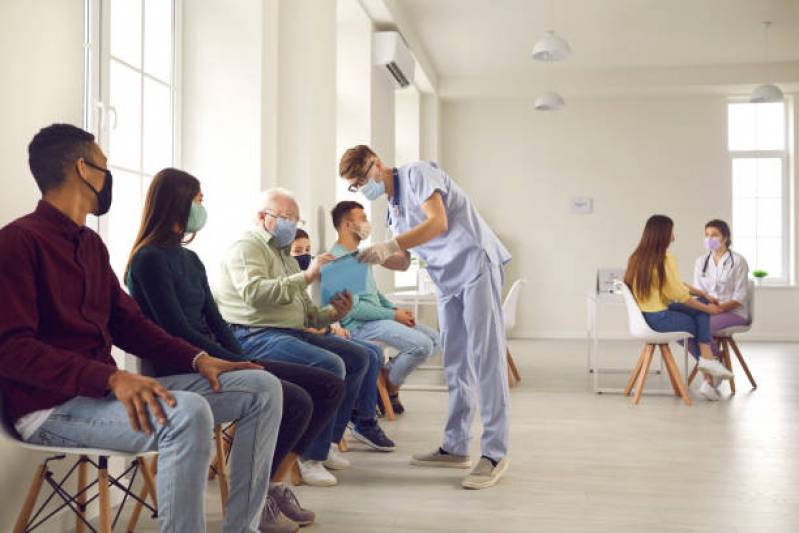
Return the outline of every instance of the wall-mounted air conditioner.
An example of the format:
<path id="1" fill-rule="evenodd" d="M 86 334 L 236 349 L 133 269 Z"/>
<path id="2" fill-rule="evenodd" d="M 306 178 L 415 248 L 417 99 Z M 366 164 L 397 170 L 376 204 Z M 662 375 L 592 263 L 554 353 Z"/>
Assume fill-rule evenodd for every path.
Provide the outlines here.
<path id="1" fill-rule="evenodd" d="M 415 61 L 403 39 L 400 33 L 395 31 L 374 32 L 372 46 L 373 64 L 384 73 L 396 89 L 404 88 L 413 83 Z"/>

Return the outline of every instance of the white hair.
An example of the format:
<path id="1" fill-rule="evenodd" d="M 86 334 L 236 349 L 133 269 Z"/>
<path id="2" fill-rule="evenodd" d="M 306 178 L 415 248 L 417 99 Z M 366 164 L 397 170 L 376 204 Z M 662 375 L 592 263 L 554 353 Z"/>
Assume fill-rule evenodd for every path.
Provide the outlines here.
<path id="1" fill-rule="evenodd" d="M 282 197 L 290 199 L 296 203 L 296 200 L 292 192 L 284 188 L 277 187 L 273 188 L 267 189 L 260 193 L 258 204 L 257 213 L 260 213 L 272 206 L 276 198 Z"/>

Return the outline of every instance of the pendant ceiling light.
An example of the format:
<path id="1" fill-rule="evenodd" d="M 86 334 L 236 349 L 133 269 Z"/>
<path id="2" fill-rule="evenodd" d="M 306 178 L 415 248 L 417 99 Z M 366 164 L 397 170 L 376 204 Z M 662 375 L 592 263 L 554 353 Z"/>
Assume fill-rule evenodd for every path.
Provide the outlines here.
<path id="1" fill-rule="evenodd" d="M 764 84 L 755 88 L 750 97 L 750 103 L 772 103 L 781 102 L 785 99 L 783 93 L 779 87 L 773 84 Z M 768 64 L 769 59 L 768 57 L 769 31 L 772 25 L 772 22 L 767 21 L 763 23 L 764 31 L 764 41 L 765 63 Z"/>
<path id="2" fill-rule="evenodd" d="M 554 31 L 547 31 L 543 37 L 536 43 L 533 49 L 532 54 L 533 59 L 541 61 L 561 61 L 566 59 L 571 56 L 572 51 L 571 47 L 567 41 L 560 36 L 556 35 Z"/>

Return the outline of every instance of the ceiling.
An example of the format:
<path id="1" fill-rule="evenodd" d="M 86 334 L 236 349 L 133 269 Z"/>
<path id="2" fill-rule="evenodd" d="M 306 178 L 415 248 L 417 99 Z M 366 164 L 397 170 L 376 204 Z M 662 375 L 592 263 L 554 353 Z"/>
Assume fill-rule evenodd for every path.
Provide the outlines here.
<path id="1" fill-rule="evenodd" d="M 799 62 L 799 0 L 403 0 L 396 2 L 439 76 L 479 76 L 524 74 L 541 67 L 540 63 L 530 60 L 530 53 L 535 42 L 546 29 L 553 28 L 570 42 L 574 51 L 572 58 L 557 67 L 565 69 L 614 69 L 685 66 L 750 64 L 763 61 L 763 20 L 772 20 L 769 60 L 773 62 Z"/>

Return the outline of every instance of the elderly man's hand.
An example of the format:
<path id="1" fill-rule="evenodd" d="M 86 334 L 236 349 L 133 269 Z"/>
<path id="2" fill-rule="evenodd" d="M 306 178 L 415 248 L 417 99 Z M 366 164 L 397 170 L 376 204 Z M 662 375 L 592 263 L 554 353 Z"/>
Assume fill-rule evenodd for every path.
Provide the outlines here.
<path id="1" fill-rule="evenodd" d="M 326 264 L 334 260 L 335 258 L 331 253 L 325 253 L 315 256 L 304 273 L 305 275 L 306 281 L 309 285 L 321 277 L 321 267 Z"/>
<path id="2" fill-rule="evenodd" d="M 400 251 L 400 247 L 396 239 L 392 239 L 388 241 L 373 244 L 362 249 L 357 253 L 356 258 L 360 263 L 377 264 L 382 264 L 395 253 Z"/>
<path id="3" fill-rule="evenodd" d="M 331 299 L 329 303 L 333 307 L 334 311 L 331 321 L 334 322 L 338 321 L 345 317 L 351 310 L 353 306 L 353 300 L 349 291 L 345 291 L 344 293 L 339 293 Z"/>

